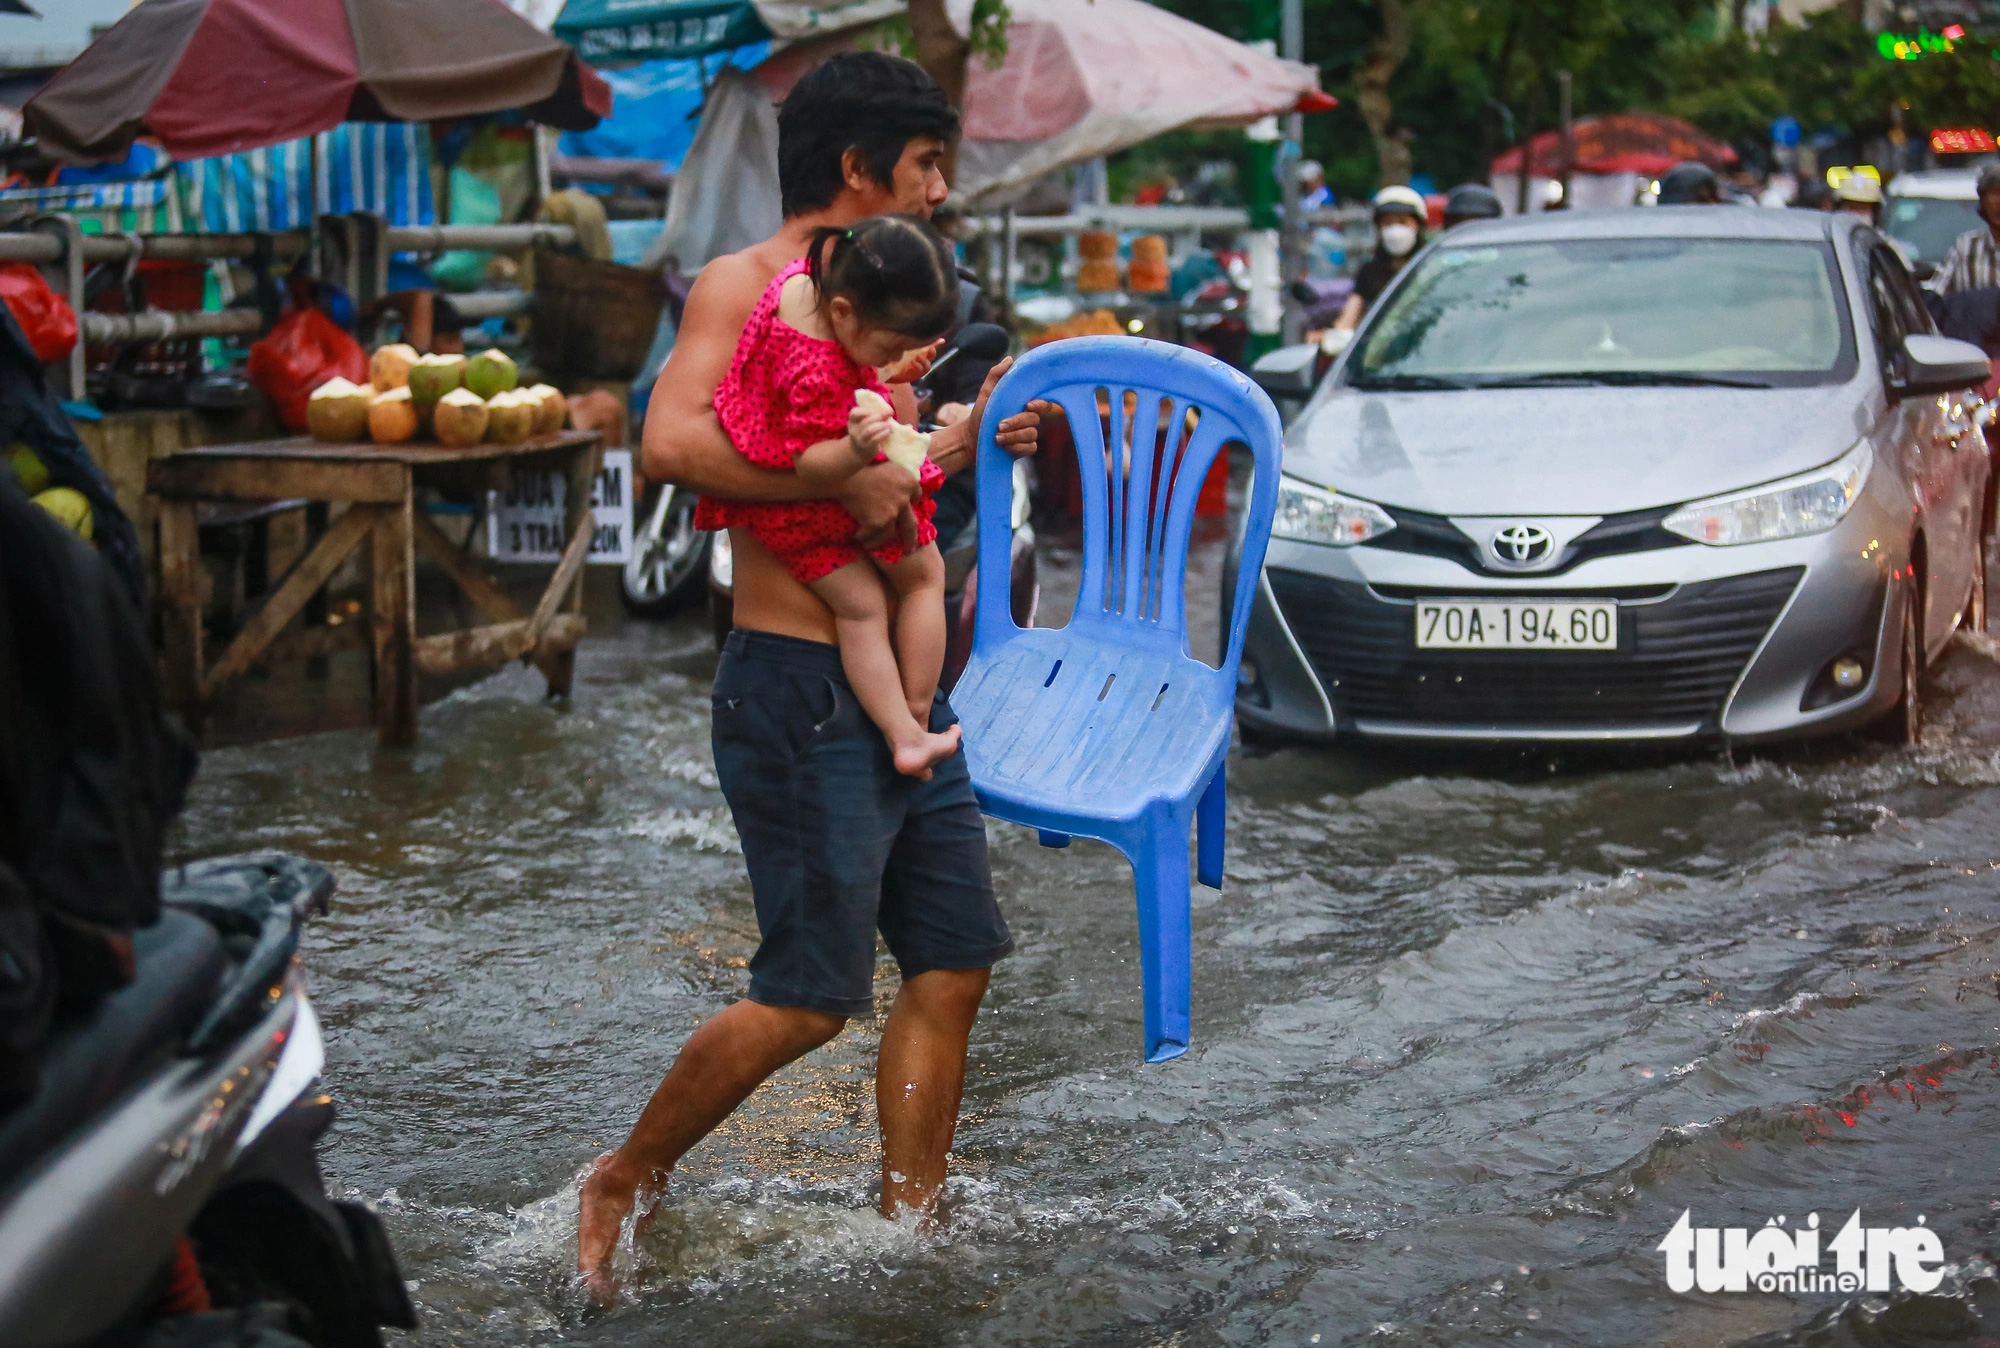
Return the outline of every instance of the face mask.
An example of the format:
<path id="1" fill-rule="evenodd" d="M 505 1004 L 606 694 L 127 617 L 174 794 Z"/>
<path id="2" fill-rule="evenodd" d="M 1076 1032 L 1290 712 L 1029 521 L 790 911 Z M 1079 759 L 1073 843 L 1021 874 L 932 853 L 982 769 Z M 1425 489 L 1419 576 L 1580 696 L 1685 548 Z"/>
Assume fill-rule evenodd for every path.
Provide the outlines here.
<path id="1" fill-rule="evenodd" d="M 1382 226 L 1379 231 L 1382 244 L 1386 252 L 1393 256 L 1400 257 L 1410 254 L 1416 245 L 1418 234 L 1416 227 L 1410 225 L 1392 224 Z"/>

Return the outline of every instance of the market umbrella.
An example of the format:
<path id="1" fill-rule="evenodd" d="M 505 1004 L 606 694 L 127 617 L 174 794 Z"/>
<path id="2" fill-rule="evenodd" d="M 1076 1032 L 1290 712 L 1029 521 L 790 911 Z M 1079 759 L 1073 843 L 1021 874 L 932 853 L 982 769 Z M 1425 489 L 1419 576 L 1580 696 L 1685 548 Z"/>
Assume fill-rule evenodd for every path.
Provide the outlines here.
<path id="1" fill-rule="evenodd" d="M 1575 156 L 1567 167 L 1574 172 L 1597 174 L 1632 173 L 1655 177 L 1681 162 L 1698 161 L 1718 169 L 1734 166 L 1739 160 L 1734 150 L 1681 119 L 1650 113 L 1620 113 L 1582 119 L 1573 125 Z M 1529 141 L 1533 177 L 1558 178 L 1565 170 L 1563 140 L 1560 131 L 1546 131 Z M 1494 175 L 1519 175 L 1523 151 L 1517 146 L 1491 161 Z"/>
<path id="2" fill-rule="evenodd" d="M 552 29 L 557 36 L 574 44 L 585 58 L 595 63 L 707 56 L 767 39 L 794 40 L 816 37 L 905 13 L 905 0 L 568 0 Z"/>
<path id="3" fill-rule="evenodd" d="M 969 62 L 956 189 L 975 205 L 998 198 L 1051 170 L 1117 151 L 1167 131 L 1245 126 L 1273 113 L 1329 110 L 1336 102 L 1319 89 L 1317 68 L 1267 54 L 1142 0 L 1010 0 L 1006 58 L 996 70 L 977 57 Z M 835 43 L 801 45 L 775 55 L 752 72 L 775 102 Z M 970 13 L 968 0 L 950 0 L 946 9 L 962 33 Z"/>
<path id="4" fill-rule="evenodd" d="M 25 131 L 56 157 L 88 163 L 123 158 L 135 136 L 152 135 L 178 158 L 199 158 L 245 151 L 311 136 L 348 121 L 430 121 L 518 109 L 537 121 L 569 130 L 590 130 L 611 108 L 609 88 L 568 45 L 542 33 L 496 0 L 143 0 L 49 82 L 24 108 Z"/>

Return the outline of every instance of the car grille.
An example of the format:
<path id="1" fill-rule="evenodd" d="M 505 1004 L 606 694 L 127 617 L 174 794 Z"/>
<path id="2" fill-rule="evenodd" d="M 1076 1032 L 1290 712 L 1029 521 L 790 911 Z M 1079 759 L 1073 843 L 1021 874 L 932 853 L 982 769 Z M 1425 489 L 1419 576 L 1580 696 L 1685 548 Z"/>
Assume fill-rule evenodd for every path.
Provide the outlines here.
<path id="1" fill-rule="evenodd" d="M 1690 540 L 1666 531 L 1661 522 L 1678 507 L 1671 506 L 1607 516 L 1571 541 L 1555 564 L 1536 574 L 1560 575 L 1590 560 L 1619 554 L 1691 545 Z M 1453 560 L 1475 574 L 1514 577 L 1520 572 L 1500 569 L 1486 556 L 1479 542 L 1465 534 L 1447 517 L 1392 506 L 1383 507 L 1398 527 L 1362 546 Z"/>
<path id="2" fill-rule="evenodd" d="M 1684 585 L 1660 602 L 1621 605 L 1618 652 L 1421 651 L 1415 646 L 1413 608 L 1407 603 L 1386 603 L 1366 586 L 1272 567 L 1267 578 L 1288 625 L 1332 701 L 1343 727 L 1357 720 L 1529 727 L 1604 727 L 1699 724 L 1707 731 L 1717 727 L 1725 698 L 1803 575 L 1803 568 L 1789 568 Z M 1602 599 L 1625 597 L 1615 591 L 1477 591 L 1479 598 Z"/>

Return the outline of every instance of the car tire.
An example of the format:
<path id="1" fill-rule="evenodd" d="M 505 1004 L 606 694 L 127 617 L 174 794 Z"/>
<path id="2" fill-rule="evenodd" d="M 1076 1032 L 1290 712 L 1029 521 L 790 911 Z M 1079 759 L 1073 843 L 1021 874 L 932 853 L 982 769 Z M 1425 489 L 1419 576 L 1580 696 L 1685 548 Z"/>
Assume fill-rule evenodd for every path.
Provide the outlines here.
<path id="1" fill-rule="evenodd" d="M 651 485 L 640 500 L 641 509 L 636 512 L 631 558 L 619 572 L 619 595 L 627 611 L 638 618 L 663 618 L 694 604 L 705 594 L 712 536 L 695 530 L 692 521 L 697 499 L 693 493 L 677 491 L 663 514 L 656 510 L 662 486 Z"/>
<path id="2" fill-rule="evenodd" d="M 1901 638 L 1901 689 L 1896 705 L 1873 724 L 1875 737 L 1886 743 L 1903 747 L 1915 747 L 1921 744 L 1924 714 L 1922 687 L 1924 661 L 1920 622 L 1922 590 L 1913 586 L 1904 605 Z"/>
<path id="3" fill-rule="evenodd" d="M 1987 630 L 1987 535 L 1983 532 L 1974 539 L 1973 576 L 1970 591 L 1961 622 L 1961 628 L 1983 636 Z"/>

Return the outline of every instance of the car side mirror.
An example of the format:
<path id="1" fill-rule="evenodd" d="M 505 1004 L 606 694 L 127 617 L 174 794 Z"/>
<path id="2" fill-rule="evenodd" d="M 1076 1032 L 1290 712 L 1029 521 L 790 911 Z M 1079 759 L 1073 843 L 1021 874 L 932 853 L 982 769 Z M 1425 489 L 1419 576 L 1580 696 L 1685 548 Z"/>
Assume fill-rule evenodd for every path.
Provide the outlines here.
<path id="1" fill-rule="evenodd" d="M 1992 363 L 1983 349 L 1969 342 L 1928 334 L 1911 334 L 1903 340 L 1902 376 L 1893 383 L 1892 392 L 1897 396 L 1922 396 L 1982 387 L 1992 378 Z"/>
<path id="2" fill-rule="evenodd" d="M 1272 398 L 1297 400 L 1310 397 L 1317 382 L 1316 372 L 1320 349 L 1318 343 L 1301 343 L 1275 349 L 1258 358 L 1251 367 L 1250 376 Z"/>

